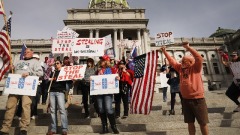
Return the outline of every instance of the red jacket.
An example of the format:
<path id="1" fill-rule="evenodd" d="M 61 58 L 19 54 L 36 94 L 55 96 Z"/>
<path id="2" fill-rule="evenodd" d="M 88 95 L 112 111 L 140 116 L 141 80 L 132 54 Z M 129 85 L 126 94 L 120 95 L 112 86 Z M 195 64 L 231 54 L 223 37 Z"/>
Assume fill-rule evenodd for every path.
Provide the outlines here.
<path id="1" fill-rule="evenodd" d="M 119 71 L 120 81 L 125 82 L 126 82 L 130 85 L 132 85 L 133 80 L 134 76 L 134 72 L 132 70 L 128 69 L 127 68 L 126 72 Z"/>

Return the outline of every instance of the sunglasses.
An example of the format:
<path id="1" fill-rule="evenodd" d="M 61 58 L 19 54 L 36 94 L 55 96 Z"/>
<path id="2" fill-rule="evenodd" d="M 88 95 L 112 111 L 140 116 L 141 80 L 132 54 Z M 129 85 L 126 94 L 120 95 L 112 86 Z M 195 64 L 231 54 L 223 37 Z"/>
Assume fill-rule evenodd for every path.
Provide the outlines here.
<path id="1" fill-rule="evenodd" d="M 57 63 L 54 64 L 56 65 L 61 64 L 57 62 Z"/>
<path id="2" fill-rule="evenodd" d="M 236 55 L 229 55 L 232 57 L 238 56 Z"/>

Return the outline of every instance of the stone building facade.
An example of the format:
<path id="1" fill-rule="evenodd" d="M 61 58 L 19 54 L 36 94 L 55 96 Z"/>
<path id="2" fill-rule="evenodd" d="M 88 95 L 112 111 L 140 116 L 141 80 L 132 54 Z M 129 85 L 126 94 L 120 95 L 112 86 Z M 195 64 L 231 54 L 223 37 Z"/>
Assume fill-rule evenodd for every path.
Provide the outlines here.
<path id="1" fill-rule="evenodd" d="M 125 39 L 134 40 L 141 40 L 141 44 L 142 52 L 138 52 L 138 54 L 142 54 L 153 50 L 159 49 L 159 47 L 155 46 L 154 38 L 150 37 L 149 31 L 147 27 L 149 19 L 145 19 L 145 9 L 131 9 L 128 4 L 126 0 L 91 0 L 88 9 L 71 9 L 67 10 L 68 15 L 66 20 L 63 20 L 65 25 L 77 32 L 80 36 L 78 37 L 91 38 L 96 37 L 96 38 L 105 36 L 111 34 L 114 48 L 116 56 L 115 59 L 120 59 L 124 53 L 124 56 L 131 51 L 127 48 L 121 49 L 117 47 L 117 40 Z M 213 37 L 208 38 L 175 38 L 175 45 L 169 46 L 167 49 L 168 52 L 178 60 L 179 60 L 185 55 L 189 54 L 189 52 L 185 52 L 183 48 L 178 45 L 184 41 L 188 41 L 195 48 L 199 51 L 204 59 L 203 68 L 203 80 L 206 86 L 208 80 L 210 80 L 216 84 L 218 88 L 223 87 L 229 85 L 231 81 L 231 77 L 229 69 L 224 67 L 220 62 L 220 56 L 217 54 L 216 49 L 225 43 L 225 39 L 222 37 L 217 38 Z M 36 53 L 40 55 L 42 61 L 48 56 L 51 51 L 51 45 L 52 43 L 50 39 L 29 39 L 23 41 L 28 47 L 33 49 Z M 11 40 L 12 50 L 13 61 L 19 60 L 22 44 L 23 44 L 21 40 Z M 158 68 L 162 65 L 164 57 L 162 53 L 159 51 Z M 233 36 L 231 40 L 231 44 L 234 43 L 239 44 L 239 32 L 237 33 L 238 40 Z"/>

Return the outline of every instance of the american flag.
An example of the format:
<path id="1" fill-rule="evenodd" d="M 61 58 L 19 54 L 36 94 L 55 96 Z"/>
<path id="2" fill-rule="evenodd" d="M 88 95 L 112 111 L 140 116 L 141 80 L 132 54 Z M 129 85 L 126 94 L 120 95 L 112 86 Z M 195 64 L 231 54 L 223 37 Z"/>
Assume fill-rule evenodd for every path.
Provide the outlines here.
<path id="1" fill-rule="evenodd" d="M 156 71 L 158 56 L 158 51 L 155 50 L 146 54 L 141 55 L 135 58 L 134 59 L 135 64 L 134 75 L 134 79 L 132 87 L 132 94 L 131 103 L 131 107 L 130 109 L 132 114 L 149 114 L 152 106 L 152 101 L 154 92 L 155 80 L 156 75 Z"/>
<path id="2" fill-rule="evenodd" d="M 0 14 L 4 14 L 3 5 L 2 7 L 2 2 L 0 0 Z"/>
<path id="3" fill-rule="evenodd" d="M 24 54 L 27 48 L 26 44 L 24 42 L 23 44 L 20 56 L 20 60 L 23 60 L 24 58 Z"/>
<path id="4" fill-rule="evenodd" d="M 5 25 L 0 32 L 0 59 L 2 63 L 3 64 L 0 64 L 1 68 L 0 66 L 0 80 L 1 80 L 5 73 L 9 70 L 10 62 L 10 56 L 9 47 L 9 43 L 11 32 L 11 16 L 10 16 L 7 22 L 8 28 L 8 34 L 7 32 L 7 28 Z"/>

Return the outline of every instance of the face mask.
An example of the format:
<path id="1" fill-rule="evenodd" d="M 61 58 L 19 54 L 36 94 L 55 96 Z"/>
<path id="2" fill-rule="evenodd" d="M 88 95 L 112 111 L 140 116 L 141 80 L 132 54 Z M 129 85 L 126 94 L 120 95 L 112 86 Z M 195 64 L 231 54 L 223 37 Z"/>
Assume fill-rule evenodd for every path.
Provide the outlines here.
<path id="1" fill-rule="evenodd" d="M 88 63 L 89 68 L 91 65 L 92 67 L 92 63 Z"/>

